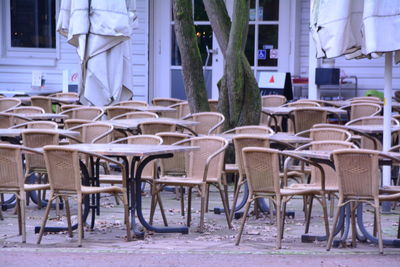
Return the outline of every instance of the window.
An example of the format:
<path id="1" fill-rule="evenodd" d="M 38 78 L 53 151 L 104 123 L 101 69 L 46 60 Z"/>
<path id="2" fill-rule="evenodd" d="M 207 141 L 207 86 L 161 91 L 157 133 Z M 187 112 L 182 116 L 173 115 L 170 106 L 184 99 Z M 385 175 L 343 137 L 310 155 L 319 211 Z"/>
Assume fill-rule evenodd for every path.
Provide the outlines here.
<path id="1" fill-rule="evenodd" d="M 11 47 L 49 48 L 56 48 L 55 33 L 55 0 L 10 0 L 10 43 Z"/>
<path id="2" fill-rule="evenodd" d="M 56 32 L 56 17 L 59 1 L 57 0 L 4 0 L 0 2 L 0 27 L 5 30 L 0 31 L 0 64 L 17 65 L 46 66 L 55 66 L 56 60 L 59 56 L 59 38 Z"/>

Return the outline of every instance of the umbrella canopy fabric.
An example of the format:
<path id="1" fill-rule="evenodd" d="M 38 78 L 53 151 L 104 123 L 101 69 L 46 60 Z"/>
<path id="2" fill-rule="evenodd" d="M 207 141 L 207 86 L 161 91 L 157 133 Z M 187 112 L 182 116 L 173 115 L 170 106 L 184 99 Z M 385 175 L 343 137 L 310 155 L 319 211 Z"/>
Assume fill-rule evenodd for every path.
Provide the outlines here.
<path id="1" fill-rule="evenodd" d="M 133 30 L 137 25 L 138 21 L 134 12 L 135 6 L 134 0 L 115 0 L 111 1 L 97 0 L 62 0 L 60 12 L 57 24 L 57 29 L 63 36 L 67 37 L 68 43 L 76 47 L 79 58 L 80 58 L 82 71 L 80 96 L 82 102 L 100 106 L 109 105 L 121 100 L 126 100 L 131 98 L 133 94 L 132 76 L 131 74 L 130 45 L 129 40 Z"/>
<path id="2" fill-rule="evenodd" d="M 356 58 L 375 58 L 380 56 L 385 53 L 384 88 L 384 119 L 383 150 L 388 151 L 391 145 L 391 115 L 392 105 L 391 101 L 392 97 L 392 64 L 393 52 L 395 55 L 395 63 L 400 62 L 400 0 L 311 0 L 311 33 L 316 44 L 317 54 L 317 58 L 331 58 L 345 55 L 347 59 Z M 383 174 L 383 185 L 390 185 L 390 167 L 385 167 Z"/>
<path id="3" fill-rule="evenodd" d="M 332 58 L 344 55 L 349 59 L 354 58 L 375 58 L 380 56 L 386 52 L 395 52 L 395 61 L 398 63 L 400 59 L 400 1 L 396 0 L 313 0 L 311 8 L 311 32 L 317 48 L 317 57 Z"/>

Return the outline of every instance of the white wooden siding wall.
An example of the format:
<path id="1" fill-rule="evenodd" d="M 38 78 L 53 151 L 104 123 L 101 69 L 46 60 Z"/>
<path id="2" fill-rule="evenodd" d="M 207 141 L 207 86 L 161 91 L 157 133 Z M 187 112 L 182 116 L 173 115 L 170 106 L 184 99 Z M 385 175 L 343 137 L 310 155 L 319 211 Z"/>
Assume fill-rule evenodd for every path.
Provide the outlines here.
<path id="1" fill-rule="evenodd" d="M 137 100 L 148 101 L 148 97 L 149 61 L 148 49 L 149 45 L 149 0 L 136 0 L 137 7 L 137 11 L 139 22 L 139 28 L 134 30 L 131 41 L 132 46 L 132 66 L 134 89 L 134 98 Z"/>
<path id="2" fill-rule="evenodd" d="M 335 67 L 340 68 L 342 73 L 349 76 L 353 75 L 358 77 L 358 95 L 363 95 L 366 91 L 371 89 L 383 91 L 384 81 L 384 57 L 377 59 L 346 60 L 346 59 L 342 57 L 335 60 Z M 301 33 L 300 42 L 300 72 L 301 76 L 306 77 L 308 76 L 308 59 L 309 55 L 308 46 L 310 0 L 301 0 L 301 24 L 300 35 Z M 394 65 L 393 72 L 393 90 L 400 90 L 400 75 L 399 71 L 400 69 L 398 65 Z"/>
<path id="3" fill-rule="evenodd" d="M 0 89 L 10 89 L 21 90 L 30 88 L 32 71 L 36 70 L 44 72 L 46 82 L 45 86 L 48 88 L 53 88 L 62 90 L 62 72 L 67 69 L 74 70 L 79 69 L 79 60 L 75 48 L 67 43 L 65 37 L 60 37 L 60 58 L 56 62 L 55 66 L 33 66 L 32 64 L 22 65 L 0 65 Z M 131 42 L 132 46 L 131 52 L 132 54 L 132 67 L 135 99 L 144 101 L 148 100 L 148 16 L 148 0 L 137 0 L 137 6 L 139 21 L 139 28 L 134 31 Z M 27 61 L 33 61 L 36 59 L 27 59 Z"/>

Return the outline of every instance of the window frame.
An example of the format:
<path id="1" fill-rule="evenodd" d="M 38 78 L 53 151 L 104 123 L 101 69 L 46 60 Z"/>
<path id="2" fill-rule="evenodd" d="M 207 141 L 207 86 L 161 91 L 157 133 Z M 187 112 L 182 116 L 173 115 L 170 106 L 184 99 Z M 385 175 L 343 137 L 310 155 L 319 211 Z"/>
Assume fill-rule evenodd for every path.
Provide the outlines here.
<path id="1" fill-rule="evenodd" d="M 18 47 L 11 47 L 11 7 L 10 0 L 0 1 L 0 27 L 5 30 L 0 32 L 0 65 L 19 65 L 42 66 L 56 66 L 56 62 L 60 57 L 60 38 L 59 34 L 55 33 L 55 48 L 40 48 Z M 58 15 L 60 4 L 59 0 L 54 0 L 56 4 L 56 23 Z"/>

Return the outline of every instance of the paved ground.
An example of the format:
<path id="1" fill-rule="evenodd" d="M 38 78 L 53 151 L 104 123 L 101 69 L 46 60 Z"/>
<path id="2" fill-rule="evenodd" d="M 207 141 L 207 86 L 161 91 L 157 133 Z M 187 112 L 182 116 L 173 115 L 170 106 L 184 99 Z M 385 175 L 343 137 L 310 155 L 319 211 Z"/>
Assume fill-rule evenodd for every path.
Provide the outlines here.
<path id="1" fill-rule="evenodd" d="M 193 206 L 193 224 L 188 235 L 148 233 L 144 239 L 125 243 L 125 231 L 122 222 L 122 206 L 116 206 L 113 197 L 105 196 L 102 200 L 101 216 L 97 217 L 95 229 L 91 232 L 86 231 L 83 247 L 78 249 L 76 235 L 72 238 L 68 238 L 65 233 L 44 235 L 41 245 L 36 245 L 37 236 L 32 229 L 39 223 L 44 210 L 38 210 L 36 206 L 30 205 L 27 209 L 27 244 L 20 243 L 21 237 L 17 235 L 17 216 L 10 210 L 3 212 L 5 220 L 0 222 L 0 266 L 22 266 L 34 263 L 35 266 L 87 266 L 89 262 L 96 266 L 219 266 L 238 266 L 242 265 L 263 266 L 362 266 L 371 265 L 400 266 L 400 248 L 385 247 L 383 256 L 379 255 L 377 245 L 368 243 L 358 243 L 356 248 L 335 248 L 328 253 L 325 249 L 325 242 L 301 243 L 301 235 L 304 230 L 304 219 L 301 199 L 293 199 L 287 208 L 296 212 L 295 218 L 287 219 L 282 250 L 275 250 L 276 230 L 269 217 L 263 214 L 257 219 L 253 214 L 249 219 L 240 245 L 235 247 L 234 242 L 241 220 L 234 220 L 234 229 L 228 230 L 224 215 L 217 215 L 210 212 L 206 214 L 206 232 L 197 233 L 199 198 L 195 196 Z M 180 215 L 179 202 L 175 199 L 175 195 L 164 191 L 162 196 L 170 225 L 183 225 L 186 219 Z M 395 238 L 397 229 L 400 207 L 391 214 L 383 215 L 384 238 Z M 323 227 L 320 208 L 315 203 L 311 232 L 323 234 Z M 66 217 L 59 217 L 52 211 L 50 225 L 64 225 Z M 210 210 L 219 205 L 219 194 L 216 192 L 211 192 Z M 372 211 L 366 208 L 364 214 L 368 228 L 372 231 Z M 145 213 L 147 217 L 150 197 L 146 196 L 144 200 Z M 161 216 L 157 213 L 155 224 L 162 225 Z M 72 214 L 77 214 L 74 208 Z"/>

